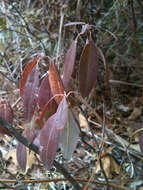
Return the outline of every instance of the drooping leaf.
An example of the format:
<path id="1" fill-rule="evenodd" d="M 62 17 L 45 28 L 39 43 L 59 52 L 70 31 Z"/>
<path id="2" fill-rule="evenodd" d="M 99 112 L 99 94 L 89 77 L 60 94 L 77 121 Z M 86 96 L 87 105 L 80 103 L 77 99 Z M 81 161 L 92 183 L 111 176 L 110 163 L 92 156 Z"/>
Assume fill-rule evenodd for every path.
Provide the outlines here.
<path id="1" fill-rule="evenodd" d="M 60 103 L 58 107 L 57 103 L 54 100 L 54 99 L 50 102 L 52 103 L 47 103 L 43 110 L 41 115 L 40 116 L 39 123 L 42 129 L 44 123 L 44 119 L 47 119 L 56 112 L 57 114 L 57 118 L 56 122 L 60 124 L 60 127 L 58 124 L 58 129 L 62 129 L 63 128 L 65 124 L 64 122 L 66 121 L 67 117 L 67 112 L 68 106 L 66 100 L 65 96 L 61 102 Z"/>
<path id="2" fill-rule="evenodd" d="M 83 98 L 87 97 L 92 89 L 96 83 L 98 72 L 98 53 L 97 48 L 91 38 L 85 46 L 82 52 L 80 59 L 79 79 L 79 84 L 80 92 Z"/>
<path id="3" fill-rule="evenodd" d="M 10 123 L 14 122 L 13 121 L 13 111 L 10 105 L 7 101 L 2 99 L 1 101 L 0 99 L 0 116 L 4 119 Z M 10 132 L 2 126 L 0 124 L 0 133 L 3 134 L 10 134 Z"/>
<path id="4" fill-rule="evenodd" d="M 49 82 L 49 76 L 47 75 L 42 81 L 41 85 L 39 89 L 38 96 L 38 102 L 40 109 L 41 107 L 42 112 L 39 120 L 41 124 L 42 122 L 43 124 L 43 120 L 44 118 L 47 119 L 53 114 L 56 112 L 58 106 L 57 105 L 57 104 L 53 98 L 52 100 L 53 95 L 51 91 L 50 85 Z M 42 126 L 41 127 L 42 129 Z"/>
<path id="5" fill-rule="evenodd" d="M 16 153 L 17 157 L 17 160 L 20 167 L 24 172 L 26 170 L 27 156 L 26 148 L 22 143 L 18 143 L 17 148 L 17 155 Z"/>
<path id="6" fill-rule="evenodd" d="M 43 109 L 38 121 L 38 123 L 39 123 L 41 128 L 43 128 L 43 126 L 45 122 L 45 120 L 46 120 L 52 115 L 56 112 L 58 106 L 54 99 L 51 100 L 51 101 L 47 103 Z"/>
<path id="7" fill-rule="evenodd" d="M 56 155 L 56 152 L 58 148 L 59 140 L 59 130 L 57 130 L 56 121 L 55 123 L 56 117 L 56 113 L 50 117 L 47 121 L 44 126 L 41 130 L 39 137 L 40 145 L 39 151 L 41 159 L 42 160 L 44 164 L 47 169 L 50 169 L 53 163 L 54 159 Z M 37 141 L 38 143 L 38 140 Z"/>
<path id="8" fill-rule="evenodd" d="M 45 76 L 41 83 L 40 88 L 39 86 L 38 99 L 38 104 L 41 110 L 42 110 L 50 99 L 51 99 L 52 95 L 52 94 L 49 82 L 49 75 L 48 75 L 46 76 Z"/>
<path id="9" fill-rule="evenodd" d="M 49 72 L 49 81 L 51 89 L 52 92 L 55 100 L 58 105 L 61 101 L 63 97 L 62 95 L 64 94 L 64 87 L 60 76 L 58 72 L 58 70 L 54 62 L 52 62 L 50 63 Z"/>
<path id="10" fill-rule="evenodd" d="M 26 82 L 24 88 L 23 97 L 22 95 L 23 105 L 24 119 L 28 122 L 30 122 L 33 116 L 37 102 L 38 95 L 39 79 L 39 71 L 38 64 L 34 66 L 32 70 L 29 74 Z"/>
<path id="11" fill-rule="evenodd" d="M 19 86 L 20 90 L 20 96 L 22 97 L 23 96 L 24 88 L 26 82 L 29 74 L 32 70 L 33 68 L 37 63 L 37 59 L 36 56 L 33 60 L 28 63 L 24 69 L 21 80 L 20 81 L 20 88 Z"/>
<path id="12" fill-rule="evenodd" d="M 77 41 L 78 40 L 74 40 L 71 44 L 66 54 L 64 62 L 64 66 L 63 81 L 64 87 L 67 91 L 68 90 L 68 86 L 73 72 L 75 60 L 76 53 Z"/>
<path id="13" fill-rule="evenodd" d="M 41 130 L 39 137 L 36 137 L 40 139 L 35 142 L 40 142 L 40 149 L 39 147 L 40 156 L 45 165 L 49 170 L 51 166 L 52 166 L 54 158 L 55 158 L 56 152 L 58 148 L 59 142 L 59 137 L 60 129 L 63 129 L 66 123 L 67 119 L 67 104 L 65 96 L 59 105 L 56 113 L 49 118 L 42 129 Z"/>
<path id="14" fill-rule="evenodd" d="M 71 159 L 73 153 L 77 145 L 77 144 L 79 137 L 79 132 L 80 132 L 76 122 L 73 116 L 71 111 L 69 109 L 67 123 L 64 129 L 60 131 L 60 147 L 64 158 L 68 160 Z"/>
<path id="15" fill-rule="evenodd" d="M 21 168 L 21 169 L 25 171 L 26 169 L 27 159 L 27 155 L 26 146 L 19 142 L 17 146 L 17 150 L 16 154 L 18 163 Z M 23 136 L 29 140 L 30 142 L 34 142 L 33 141 L 36 136 L 36 132 L 34 128 L 29 128 L 25 127 L 25 129 L 23 133 Z"/>

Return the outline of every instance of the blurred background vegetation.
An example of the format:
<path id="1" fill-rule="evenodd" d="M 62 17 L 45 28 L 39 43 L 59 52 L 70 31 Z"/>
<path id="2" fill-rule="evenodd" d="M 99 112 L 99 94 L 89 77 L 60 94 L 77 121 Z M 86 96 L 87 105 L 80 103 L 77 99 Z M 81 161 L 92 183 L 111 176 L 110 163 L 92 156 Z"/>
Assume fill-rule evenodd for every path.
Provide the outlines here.
<path id="1" fill-rule="evenodd" d="M 143 72 L 142 64 L 143 54 L 143 36 L 142 38 L 143 30 L 143 2 L 140 0 L 75 0 L 21 0 L 0 0 L 0 65 L 2 66 L 0 70 L 0 74 L 8 73 L 7 77 L 18 85 L 22 70 L 25 65 L 35 54 L 43 52 L 50 57 L 55 57 L 58 55 L 58 60 L 62 63 L 66 51 L 70 44 L 72 39 L 81 31 L 81 25 L 75 25 L 65 26 L 65 24 L 72 22 L 82 22 L 93 25 L 92 30 L 93 39 L 96 43 L 103 51 L 109 65 L 111 71 L 110 75 L 110 79 L 122 80 L 130 82 L 142 84 Z M 103 66 L 99 61 L 101 77 L 102 76 Z M 82 46 L 85 39 L 81 39 L 79 46 L 80 48 Z"/>

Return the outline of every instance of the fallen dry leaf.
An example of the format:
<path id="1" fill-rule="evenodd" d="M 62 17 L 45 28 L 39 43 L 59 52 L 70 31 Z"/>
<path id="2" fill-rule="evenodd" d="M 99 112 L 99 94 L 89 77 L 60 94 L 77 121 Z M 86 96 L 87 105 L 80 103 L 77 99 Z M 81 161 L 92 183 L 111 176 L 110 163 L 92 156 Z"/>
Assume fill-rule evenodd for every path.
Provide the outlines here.
<path id="1" fill-rule="evenodd" d="M 5 160 L 9 160 L 10 162 L 10 164 L 7 169 L 11 172 L 11 173 L 16 174 L 19 169 L 19 167 L 16 156 L 16 149 L 14 149 L 10 151 L 6 154 L 5 159 Z M 30 153 L 28 148 L 27 150 L 27 164 L 26 169 L 24 173 L 26 173 L 28 169 L 29 169 L 33 166 L 32 165 L 36 163 L 36 158 L 34 152 L 31 151 Z"/>
<path id="2" fill-rule="evenodd" d="M 12 174 L 16 174 L 18 170 L 18 165 L 16 157 L 16 150 L 14 149 L 10 151 L 5 155 L 5 160 L 10 162 L 10 163 L 7 168 Z"/>
<path id="3" fill-rule="evenodd" d="M 128 116 L 128 120 L 134 120 L 138 118 L 141 114 L 141 108 L 137 108 L 135 107 L 133 111 L 129 117 Z"/>
<path id="4" fill-rule="evenodd" d="M 106 155 L 102 157 L 102 162 L 103 168 L 105 172 L 107 177 L 111 179 L 113 174 L 114 173 L 119 174 L 120 172 L 120 167 L 115 160 L 110 154 L 106 154 Z M 101 170 L 99 162 L 98 162 L 97 166 L 95 168 L 95 173 L 99 173 Z"/>
<path id="5" fill-rule="evenodd" d="M 89 128 L 88 123 L 86 119 L 83 114 L 79 113 L 79 119 L 80 127 L 86 130 L 86 132 Z"/>

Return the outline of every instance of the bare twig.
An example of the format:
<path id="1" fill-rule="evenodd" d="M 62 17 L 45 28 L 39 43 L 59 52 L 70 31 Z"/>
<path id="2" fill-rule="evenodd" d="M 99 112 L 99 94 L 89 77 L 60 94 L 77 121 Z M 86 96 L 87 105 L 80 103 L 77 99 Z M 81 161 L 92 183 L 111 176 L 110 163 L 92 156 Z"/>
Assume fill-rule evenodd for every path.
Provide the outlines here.
<path id="1" fill-rule="evenodd" d="M 31 179 L 27 180 L 22 180 L 20 181 L 24 184 L 28 184 L 33 183 L 31 184 L 38 183 L 45 183 L 56 182 L 67 181 L 67 179 L 65 178 L 56 178 L 54 179 L 44 179 L 38 180 L 40 179 L 36 180 Z M 129 188 L 124 187 L 117 185 L 109 183 L 110 187 L 115 188 L 121 190 L 129 190 Z M 0 181 L 3 181 L 1 182 L 8 183 L 13 183 L 17 184 L 17 181 L 15 180 L 6 180 L 4 179 Z M 95 181 L 91 181 L 92 184 L 106 185 L 106 183 L 104 182 L 102 182 L 94 180 Z M 75 178 L 75 180 L 79 182 L 83 182 L 87 183 L 87 180 L 78 178 Z"/>
<path id="2" fill-rule="evenodd" d="M 135 12 L 134 8 L 134 4 L 133 0 L 130 0 L 131 7 L 132 15 L 133 20 L 134 32 L 136 32 L 137 24 Z"/>
<path id="3" fill-rule="evenodd" d="M 114 84 L 117 85 L 121 85 L 119 84 L 124 85 L 136 87 L 143 88 L 143 85 L 140 85 L 136 84 L 123 81 L 115 80 L 109 80 L 109 84 L 110 83 L 114 85 Z"/>
<path id="4" fill-rule="evenodd" d="M 58 38 L 57 50 L 56 61 L 57 66 L 58 64 L 58 69 L 59 67 L 58 60 L 60 48 L 61 48 L 61 44 L 62 32 L 64 17 L 65 13 L 64 12 L 64 5 L 61 9 L 61 13 L 60 24 Z"/>

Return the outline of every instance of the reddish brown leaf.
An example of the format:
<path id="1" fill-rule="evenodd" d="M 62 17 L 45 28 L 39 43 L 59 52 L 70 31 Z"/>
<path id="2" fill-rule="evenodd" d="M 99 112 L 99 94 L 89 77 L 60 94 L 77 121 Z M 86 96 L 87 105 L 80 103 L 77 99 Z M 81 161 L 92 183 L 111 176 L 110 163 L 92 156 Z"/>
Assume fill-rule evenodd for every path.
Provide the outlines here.
<path id="1" fill-rule="evenodd" d="M 43 128 L 44 120 L 46 120 L 52 115 L 56 112 L 58 106 L 54 99 L 51 100 L 51 101 L 47 103 L 43 109 L 39 119 L 38 122 L 39 123 L 41 128 Z"/>
<path id="2" fill-rule="evenodd" d="M 67 91 L 68 90 L 68 86 L 73 72 L 75 60 L 76 53 L 77 41 L 78 40 L 74 40 L 71 44 L 66 54 L 64 62 L 64 66 L 63 81 L 64 87 Z"/>
<path id="3" fill-rule="evenodd" d="M 30 122 L 33 116 L 37 102 L 38 94 L 39 78 L 39 71 L 38 64 L 34 66 L 32 70 L 29 74 L 26 82 L 24 87 L 23 98 L 22 96 L 23 103 L 24 119 L 28 122 Z"/>
<path id="4" fill-rule="evenodd" d="M 26 170 L 27 158 L 27 153 L 25 145 L 23 145 L 23 144 L 19 142 L 17 146 L 17 150 L 16 154 L 17 156 L 17 160 L 21 169 L 25 171 Z M 25 129 L 23 133 L 23 136 L 29 140 L 30 142 L 34 142 L 33 141 L 36 136 L 36 132 L 33 127 L 32 129 L 30 128 L 25 127 Z"/>
<path id="5" fill-rule="evenodd" d="M 39 89 L 38 96 L 38 102 L 40 109 L 41 107 L 43 117 L 44 117 L 47 111 L 50 113 L 47 115 L 51 116 L 52 113 L 53 115 L 56 111 L 57 107 L 57 105 L 54 99 L 52 99 L 53 95 L 51 91 L 50 85 L 49 82 L 49 75 L 47 75 L 42 81 L 42 82 Z"/>
<path id="6" fill-rule="evenodd" d="M 80 63 L 79 78 L 79 84 L 80 92 L 83 98 L 87 97 L 92 89 L 96 83 L 98 72 L 98 54 L 97 48 L 92 40 L 89 40 L 87 44 L 85 46 L 82 52 L 80 59 Z"/>
<path id="7" fill-rule="evenodd" d="M 54 99 L 52 99 L 53 95 L 51 91 L 50 85 L 49 82 L 49 75 L 47 75 L 42 81 L 41 85 L 39 89 L 38 96 L 38 102 L 40 109 L 41 107 L 42 112 L 40 117 L 38 121 L 39 125 L 40 123 L 41 128 L 43 127 L 44 121 L 43 119 L 47 119 L 46 120 L 52 115 L 56 112 L 58 106 Z"/>
<path id="8" fill-rule="evenodd" d="M 50 99 L 51 99 L 52 95 L 52 94 L 49 82 L 49 75 L 48 75 L 46 76 L 45 76 L 41 83 L 40 88 L 39 86 L 38 99 L 38 103 L 41 110 L 42 110 Z"/>
<path id="9" fill-rule="evenodd" d="M 63 97 L 62 95 L 64 94 L 64 87 L 60 76 L 57 69 L 56 64 L 55 66 L 54 62 L 52 62 L 50 63 L 49 72 L 49 81 L 51 89 L 52 92 L 55 100 L 58 105 L 61 101 Z"/>
<path id="10" fill-rule="evenodd" d="M 24 172 L 26 170 L 27 156 L 26 148 L 22 143 L 18 143 L 17 148 L 17 160 L 20 167 Z"/>
<path id="11" fill-rule="evenodd" d="M 40 146 L 39 151 L 41 159 L 48 170 L 49 169 L 50 169 L 53 163 L 54 159 L 56 155 L 56 152 L 58 148 L 59 140 L 59 130 L 57 130 L 56 122 L 55 121 L 56 117 L 56 113 L 50 117 L 47 121 L 44 126 L 41 130 L 39 138 L 40 144 Z"/>
<path id="12" fill-rule="evenodd" d="M 20 96 L 22 97 L 23 96 L 24 88 L 26 82 L 29 74 L 32 70 L 33 68 L 37 63 L 37 59 L 36 56 L 33 60 L 28 63 L 24 69 L 21 80 L 20 81 L 20 88 L 19 86 L 20 90 Z"/>
<path id="13" fill-rule="evenodd" d="M 39 147 L 40 156 L 45 165 L 49 170 L 51 166 L 52 166 L 54 158 L 55 158 L 57 149 L 58 149 L 59 141 L 59 134 L 60 130 L 58 129 L 63 129 L 67 121 L 67 104 L 65 96 L 59 105 L 56 113 L 49 118 L 42 129 L 41 130 L 40 134 L 35 141 L 38 145 L 40 141 L 40 149 Z"/>
<path id="14" fill-rule="evenodd" d="M 9 103 L 5 100 L 0 100 L 0 116 L 4 119 L 10 123 L 14 122 L 13 121 L 13 111 Z M 10 134 L 10 132 L 2 126 L 0 124 L 0 133 L 3 134 Z"/>

